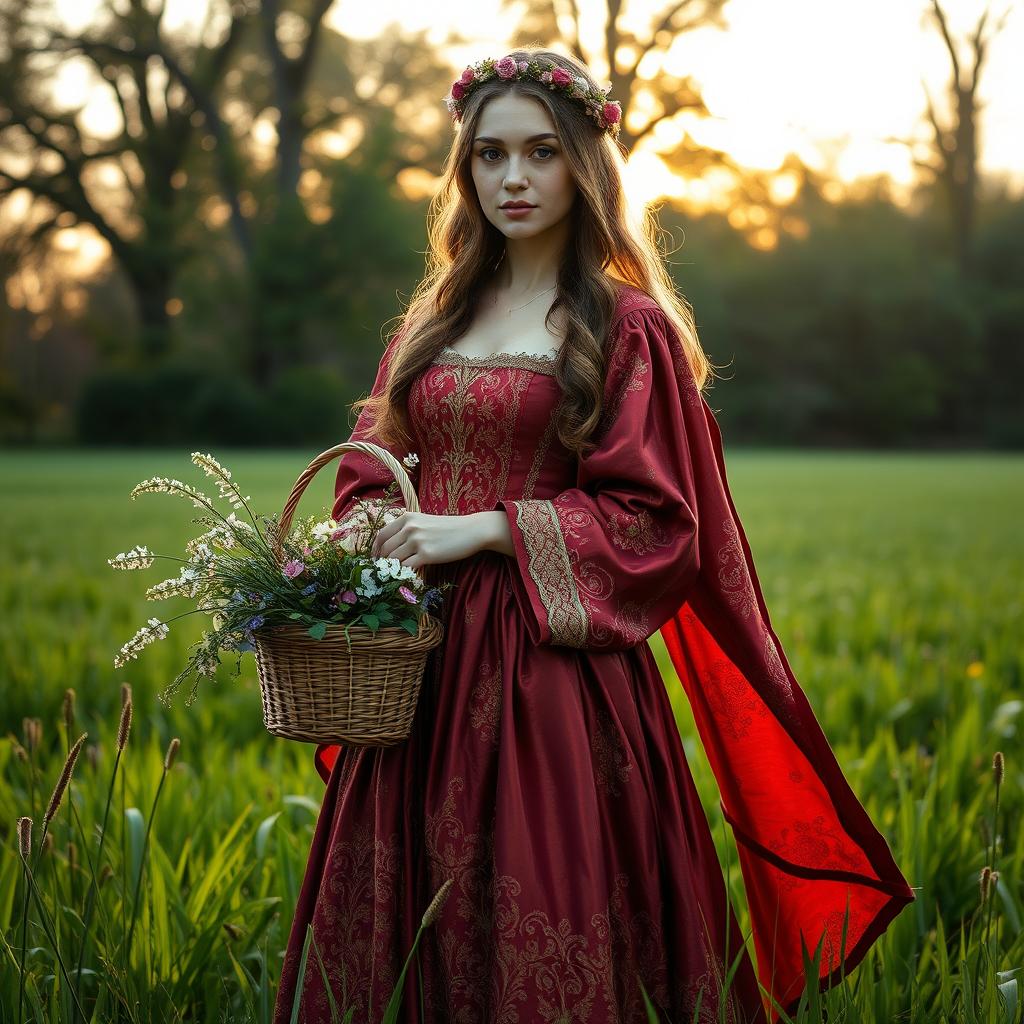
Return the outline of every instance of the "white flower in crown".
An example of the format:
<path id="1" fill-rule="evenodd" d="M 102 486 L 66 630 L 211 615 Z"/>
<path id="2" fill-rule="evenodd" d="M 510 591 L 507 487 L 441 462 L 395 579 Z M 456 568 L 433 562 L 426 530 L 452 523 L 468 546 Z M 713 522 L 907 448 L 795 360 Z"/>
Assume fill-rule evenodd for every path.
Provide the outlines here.
<path id="1" fill-rule="evenodd" d="M 419 458 L 418 454 L 414 452 L 410 452 L 402 460 L 403 464 L 407 469 L 412 470 L 415 466 L 419 464 Z"/>

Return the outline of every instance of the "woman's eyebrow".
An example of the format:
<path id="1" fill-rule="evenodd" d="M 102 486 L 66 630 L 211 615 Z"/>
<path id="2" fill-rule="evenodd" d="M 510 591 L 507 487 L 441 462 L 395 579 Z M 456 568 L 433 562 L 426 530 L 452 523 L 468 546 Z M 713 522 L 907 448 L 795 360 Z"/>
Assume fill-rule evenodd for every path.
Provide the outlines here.
<path id="1" fill-rule="evenodd" d="M 540 140 L 546 138 L 553 138 L 557 140 L 558 136 L 554 133 L 548 132 L 534 135 L 527 138 L 524 142 L 528 143 Z M 503 140 L 492 137 L 479 136 L 473 141 L 501 144 L 503 144 Z"/>

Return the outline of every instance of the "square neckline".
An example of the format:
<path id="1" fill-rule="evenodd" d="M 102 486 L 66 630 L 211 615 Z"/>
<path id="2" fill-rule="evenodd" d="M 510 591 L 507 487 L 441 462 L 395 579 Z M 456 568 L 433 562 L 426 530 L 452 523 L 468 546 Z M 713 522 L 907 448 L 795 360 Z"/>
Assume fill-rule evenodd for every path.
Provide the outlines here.
<path id="1" fill-rule="evenodd" d="M 472 356 L 463 354 L 450 346 L 444 346 L 433 359 L 434 365 L 448 365 L 517 368 L 554 376 L 557 356 L 519 351 L 515 352 L 502 351 L 485 355 Z"/>

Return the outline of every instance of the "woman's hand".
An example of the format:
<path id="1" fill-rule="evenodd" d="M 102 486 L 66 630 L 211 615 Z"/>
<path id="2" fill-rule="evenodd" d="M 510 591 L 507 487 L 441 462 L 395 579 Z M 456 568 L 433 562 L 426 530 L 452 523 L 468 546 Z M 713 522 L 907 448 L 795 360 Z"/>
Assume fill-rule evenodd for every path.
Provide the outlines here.
<path id="1" fill-rule="evenodd" d="M 402 565 L 417 569 L 425 565 L 447 563 L 466 558 L 495 543 L 498 538 L 495 527 L 502 524 L 508 533 L 507 515 L 503 511 L 451 516 L 408 511 L 378 531 L 371 549 L 372 558 L 397 558 Z M 502 523 L 497 523 L 495 516 L 500 516 Z"/>

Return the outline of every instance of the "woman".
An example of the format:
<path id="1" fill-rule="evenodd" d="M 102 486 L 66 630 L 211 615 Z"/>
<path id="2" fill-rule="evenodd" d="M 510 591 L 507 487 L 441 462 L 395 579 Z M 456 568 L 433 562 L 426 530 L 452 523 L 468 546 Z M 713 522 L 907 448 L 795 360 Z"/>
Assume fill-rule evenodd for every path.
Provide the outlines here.
<path id="1" fill-rule="evenodd" d="M 377 533 L 373 552 L 454 584 L 444 599 L 445 641 L 431 655 L 409 740 L 391 748 L 318 747 L 315 763 L 327 786 L 288 946 L 275 1019 L 289 1020 L 308 923 L 339 1009 L 355 1006 L 355 1021 L 379 1022 L 426 908 L 447 878 L 454 883 L 407 979 L 401 1020 L 418 1022 L 646 1022 L 640 983 L 668 1020 L 691 1021 L 700 997 L 700 1021 L 765 1022 L 794 1007 L 804 986 L 802 947 L 821 947 L 820 988 L 838 982 L 914 894 L 846 781 L 770 626 L 747 542 L 727 488 L 718 423 L 700 393 L 711 369 L 695 337 L 690 307 L 673 290 L 648 222 L 635 226 L 624 204 L 617 136 L 620 111 L 578 62 L 547 50 L 518 50 L 467 68 L 446 101 L 459 126 L 433 211 L 429 269 L 386 352 L 351 437 L 420 456 L 413 472 L 422 511 L 398 515 Z M 751 916 L 757 975 L 732 912 L 707 820 L 691 779 L 668 695 L 647 640 L 659 627 L 689 700 L 736 838 Z M 392 478 L 377 461 L 356 452 L 342 458 L 333 516 L 342 520 L 358 499 L 381 498 Z M 302 991 L 302 1021 L 331 1020 L 323 973 L 311 956 Z"/>

